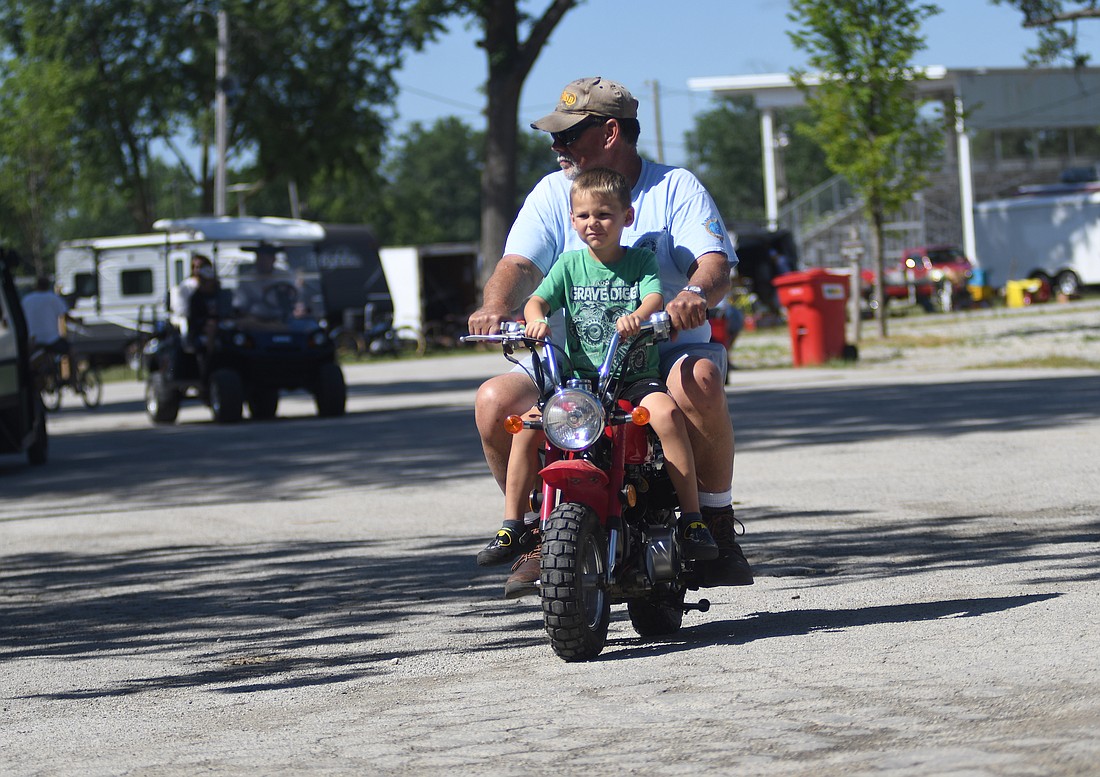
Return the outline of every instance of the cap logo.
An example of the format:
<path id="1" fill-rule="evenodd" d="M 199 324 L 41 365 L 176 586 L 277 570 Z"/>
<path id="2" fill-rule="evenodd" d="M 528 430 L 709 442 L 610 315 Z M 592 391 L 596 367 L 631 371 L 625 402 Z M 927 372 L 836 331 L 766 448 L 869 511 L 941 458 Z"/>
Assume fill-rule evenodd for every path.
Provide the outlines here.
<path id="1" fill-rule="evenodd" d="M 563 91 L 560 100 L 562 105 L 569 109 L 577 103 L 577 95 L 569 91 Z"/>

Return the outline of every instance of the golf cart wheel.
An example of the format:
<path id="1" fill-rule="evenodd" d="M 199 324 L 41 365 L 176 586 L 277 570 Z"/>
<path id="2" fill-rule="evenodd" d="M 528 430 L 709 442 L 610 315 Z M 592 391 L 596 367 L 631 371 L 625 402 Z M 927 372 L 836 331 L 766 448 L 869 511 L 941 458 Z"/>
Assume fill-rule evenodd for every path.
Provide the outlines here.
<path id="1" fill-rule="evenodd" d="M 163 373 L 158 371 L 150 374 L 146 382 L 145 401 L 147 414 L 154 423 L 163 424 L 174 423 L 178 415 L 180 404 L 180 397 L 178 392 L 168 386 Z"/>
<path id="2" fill-rule="evenodd" d="M 270 420 L 276 416 L 280 396 L 278 388 L 255 388 L 250 394 L 248 401 L 250 415 L 253 420 Z"/>
<path id="3" fill-rule="evenodd" d="M 240 421 L 243 415 L 244 393 L 242 380 L 237 372 L 229 369 L 218 369 L 210 376 L 209 397 L 215 421 L 219 423 L 235 423 Z"/>
<path id="4" fill-rule="evenodd" d="M 317 387 L 315 393 L 315 399 L 319 417 L 333 417 L 340 416 L 345 413 L 347 392 L 345 380 L 342 371 L 336 363 L 329 363 L 321 366 L 318 374 Z"/>

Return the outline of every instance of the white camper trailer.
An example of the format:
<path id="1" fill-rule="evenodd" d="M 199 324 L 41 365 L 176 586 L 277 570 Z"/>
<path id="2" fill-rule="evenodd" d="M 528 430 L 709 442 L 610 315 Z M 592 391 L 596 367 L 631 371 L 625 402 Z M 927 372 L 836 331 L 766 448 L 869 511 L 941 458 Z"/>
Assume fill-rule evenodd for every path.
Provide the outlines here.
<path id="1" fill-rule="evenodd" d="M 1100 284 L 1100 185 L 1037 187 L 1032 193 L 975 204 L 976 263 L 985 272 L 987 284 L 1001 288 L 1009 280 L 1040 278 L 1051 282 L 1056 290 L 1067 295 L 1076 294 L 1082 285 Z"/>

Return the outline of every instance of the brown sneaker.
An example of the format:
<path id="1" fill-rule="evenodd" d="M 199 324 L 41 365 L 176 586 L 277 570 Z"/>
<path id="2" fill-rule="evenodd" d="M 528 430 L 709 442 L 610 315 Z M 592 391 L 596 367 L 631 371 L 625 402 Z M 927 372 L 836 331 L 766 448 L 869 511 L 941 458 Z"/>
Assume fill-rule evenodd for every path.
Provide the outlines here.
<path id="1" fill-rule="evenodd" d="M 736 540 L 738 522 L 732 506 L 720 508 L 702 507 L 703 518 L 719 548 L 719 557 L 711 561 L 700 561 L 695 564 L 699 573 L 701 587 L 736 586 L 752 585 L 754 580 L 751 568 Z"/>
<path id="2" fill-rule="evenodd" d="M 540 590 L 541 566 L 541 545 L 536 545 L 532 550 L 522 555 L 512 567 L 512 574 L 507 580 L 505 586 L 505 599 L 511 599 L 520 598 L 524 596 L 538 594 Z"/>

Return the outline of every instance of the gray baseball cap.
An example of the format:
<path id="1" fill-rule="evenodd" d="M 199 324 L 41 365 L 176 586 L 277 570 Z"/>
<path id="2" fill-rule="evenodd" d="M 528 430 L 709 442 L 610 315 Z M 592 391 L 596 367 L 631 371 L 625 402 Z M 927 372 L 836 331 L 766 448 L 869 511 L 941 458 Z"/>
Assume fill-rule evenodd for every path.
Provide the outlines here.
<path id="1" fill-rule="evenodd" d="M 563 132 L 590 116 L 625 119 L 637 119 L 638 102 L 625 87 L 618 83 L 597 76 L 575 80 L 564 87 L 555 111 L 532 123 L 532 128 L 552 133 Z"/>

